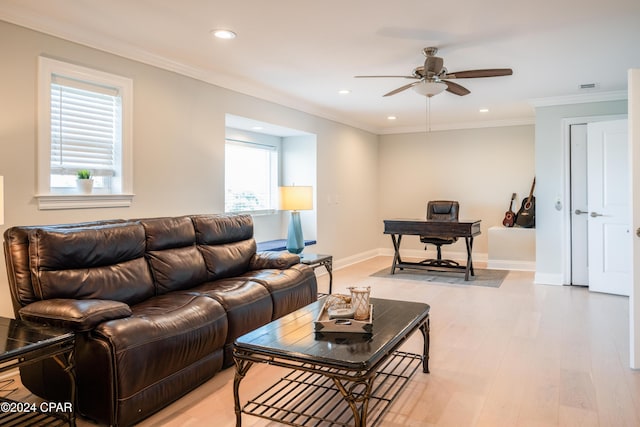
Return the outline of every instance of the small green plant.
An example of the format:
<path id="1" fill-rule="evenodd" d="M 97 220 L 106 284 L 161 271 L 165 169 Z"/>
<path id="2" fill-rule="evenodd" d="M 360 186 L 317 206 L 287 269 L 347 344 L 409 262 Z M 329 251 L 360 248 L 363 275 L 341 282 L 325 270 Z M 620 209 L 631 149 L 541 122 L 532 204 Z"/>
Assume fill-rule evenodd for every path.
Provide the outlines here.
<path id="1" fill-rule="evenodd" d="M 91 177 L 91 173 L 89 170 L 83 169 L 84 170 L 79 170 L 77 173 L 77 178 L 80 179 L 90 179 Z"/>

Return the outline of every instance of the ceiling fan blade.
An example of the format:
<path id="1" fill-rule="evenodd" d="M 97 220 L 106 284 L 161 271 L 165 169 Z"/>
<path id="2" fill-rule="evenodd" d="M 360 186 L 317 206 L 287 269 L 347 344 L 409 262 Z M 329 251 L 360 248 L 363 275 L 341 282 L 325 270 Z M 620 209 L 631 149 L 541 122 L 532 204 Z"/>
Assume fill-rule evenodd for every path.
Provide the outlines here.
<path id="1" fill-rule="evenodd" d="M 512 69 L 508 68 L 503 69 L 492 69 L 472 70 L 449 73 L 441 77 L 446 79 L 465 78 L 471 78 L 490 77 L 505 76 L 512 75 L 513 73 Z"/>
<path id="2" fill-rule="evenodd" d="M 415 85 L 419 84 L 421 82 L 417 81 L 419 82 L 413 82 L 398 88 L 392 91 L 387 93 L 388 94 L 383 95 L 383 97 L 391 96 L 408 89 Z"/>
<path id="3" fill-rule="evenodd" d="M 354 76 L 354 78 L 402 78 L 416 79 L 420 78 L 415 76 L 399 75 L 357 75 L 359 76 Z"/>
<path id="4" fill-rule="evenodd" d="M 464 87 L 456 83 L 450 81 L 442 80 L 440 81 L 444 82 L 447 86 L 446 92 L 447 91 L 457 95 L 462 96 L 466 95 L 470 93 L 470 91 Z"/>

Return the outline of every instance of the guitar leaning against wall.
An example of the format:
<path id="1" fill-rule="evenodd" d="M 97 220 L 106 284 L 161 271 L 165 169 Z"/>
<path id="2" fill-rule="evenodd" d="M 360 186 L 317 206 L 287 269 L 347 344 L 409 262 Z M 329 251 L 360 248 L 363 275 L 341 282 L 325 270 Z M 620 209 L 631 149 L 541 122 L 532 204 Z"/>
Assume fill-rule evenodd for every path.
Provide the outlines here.
<path id="1" fill-rule="evenodd" d="M 522 201 L 521 207 L 516 216 L 515 224 L 521 227 L 526 228 L 535 228 L 535 198 L 533 194 L 535 186 L 535 176 L 528 197 Z"/>
<path id="2" fill-rule="evenodd" d="M 512 193 L 512 195 L 508 211 L 506 213 L 505 211 L 505 216 L 502 222 L 504 226 L 509 227 L 513 227 L 515 223 L 515 218 L 516 214 L 513 210 L 513 203 L 515 199 L 516 195 L 516 193 Z"/>

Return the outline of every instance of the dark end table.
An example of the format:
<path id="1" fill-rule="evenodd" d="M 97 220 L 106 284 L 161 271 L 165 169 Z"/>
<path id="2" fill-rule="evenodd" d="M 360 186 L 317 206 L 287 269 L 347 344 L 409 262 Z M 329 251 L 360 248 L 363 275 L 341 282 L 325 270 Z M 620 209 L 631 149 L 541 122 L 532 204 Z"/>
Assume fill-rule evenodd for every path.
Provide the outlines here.
<path id="1" fill-rule="evenodd" d="M 332 292 L 332 256 L 330 255 L 319 254 L 309 253 L 300 253 L 300 263 L 310 266 L 314 270 L 320 266 L 324 266 L 329 275 L 329 294 L 333 293 Z"/>
<path id="2" fill-rule="evenodd" d="M 0 317 L 0 373 L 51 358 L 61 365 L 69 376 L 71 387 L 71 394 L 67 402 L 45 402 L 39 403 L 17 402 L 9 399 L 5 396 L 0 398 L 0 425 L 60 425 L 64 423 L 75 427 L 75 369 L 73 354 L 75 335 L 72 331 L 25 321 Z"/>

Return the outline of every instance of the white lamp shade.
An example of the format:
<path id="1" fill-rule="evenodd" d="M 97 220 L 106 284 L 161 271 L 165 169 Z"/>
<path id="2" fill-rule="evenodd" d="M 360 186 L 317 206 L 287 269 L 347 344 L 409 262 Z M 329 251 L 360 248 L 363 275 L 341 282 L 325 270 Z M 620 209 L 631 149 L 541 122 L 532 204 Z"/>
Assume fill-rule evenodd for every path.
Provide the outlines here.
<path id="1" fill-rule="evenodd" d="M 284 186 L 280 188 L 280 210 L 309 210 L 313 209 L 313 192 L 311 186 Z"/>
<path id="2" fill-rule="evenodd" d="M 418 84 L 413 86 L 412 89 L 418 93 L 424 96 L 431 97 L 440 93 L 447 89 L 447 85 L 442 82 L 437 82 L 423 81 Z"/>

